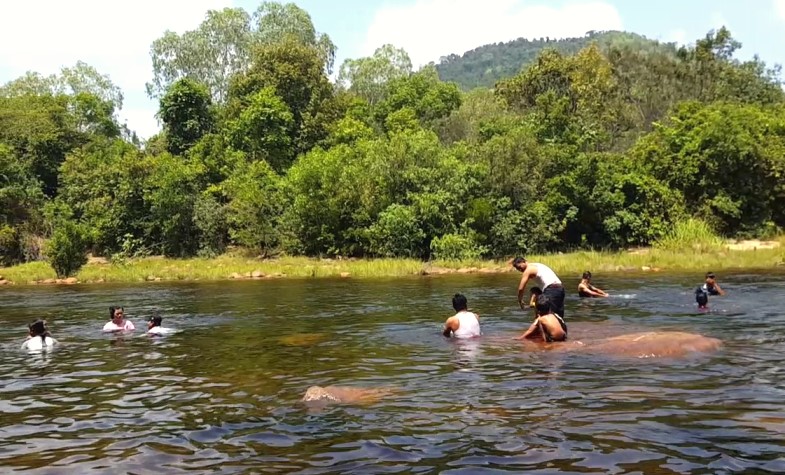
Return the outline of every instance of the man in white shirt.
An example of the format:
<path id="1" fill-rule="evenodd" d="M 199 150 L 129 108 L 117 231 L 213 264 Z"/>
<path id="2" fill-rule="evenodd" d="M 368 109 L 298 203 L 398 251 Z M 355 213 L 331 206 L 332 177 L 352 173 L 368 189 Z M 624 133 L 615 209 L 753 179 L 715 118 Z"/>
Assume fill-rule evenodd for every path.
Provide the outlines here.
<path id="1" fill-rule="evenodd" d="M 561 281 L 552 269 L 545 265 L 540 263 L 528 263 L 525 258 L 517 257 L 512 262 L 513 267 L 523 273 L 518 289 L 518 299 L 521 309 L 525 309 L 523 299 L 526 286 L 530 279 L 535 280 L 543 291 L 543 295 L 547 296 L 552 306 L 553 313 L 565 320 L 564 309 L 565 291 Z"/>
<path id="2" fill-rule="evenodd" d="M 478 315 L 467 310 L 467 300 L 465 296 L 461 294 L 455 294 L 452 301 L 453 307 L 457 313 L 453 316 L 447 319 L 443 332 L 444 337 L 454 336 L 456 338 L 468 338 L 477 337 L 481 335 L 479 320 Z"/>

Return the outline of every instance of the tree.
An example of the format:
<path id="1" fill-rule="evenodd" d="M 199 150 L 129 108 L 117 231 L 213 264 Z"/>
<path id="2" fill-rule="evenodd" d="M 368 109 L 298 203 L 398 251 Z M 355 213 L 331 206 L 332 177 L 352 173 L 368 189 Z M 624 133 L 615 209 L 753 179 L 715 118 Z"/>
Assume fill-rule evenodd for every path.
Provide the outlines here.
<path id="1" fill-rule="evenodd" d="M 65 278 L 74 275 L 88 260 L 86 255 L 87 247 L 87 233 L 82 225 L 69 221 L 64 221 L 61 226 L 56 229 L 51 239 L 47 245 L 46 253 L 52 267 L 55 271 L 58 278 Z"/>
<path id="2" fill-rule="evenodd" d="M 287 105 L 292 117 L 292 126 L 290 130 L 290 141 L 294 146 L 293 155 L 308 151 L 319 141 L 327 137 L 329 133 L 328 125 L 340 116 L 340 109 L 334 107 L 333 87 L 326 75 L 318 51 L 312 47 L 290 40 L 286 40 L 276 43 L 260 46 L 255 50 L 253 64 L 249 70 L 233 78 L 230 90 L 230 99 L 227 115 L 235 120 L 260 92 L 268 87 Z"/>
<path id="3" fill-rule="evenodd" d="M 253 17 L 258 31 L 254 39 L 257 44 L 270 44 L 279 42 L 286 39 L 293 39 L 300 44 L 313 47 L 319 52 L 327 74 L 332 74 L 336 48 L 327 34 L 316 33 L 310 14 L 293 3 L 263 2 L 256 10 Z"/>
<path id="4" fill-rule="evenodd" d="M 205 86 L 189 79 L 185 78 L 174 83 L 161 100 L 159 115 L 164 124 L 168 151 L 174 155 L 181 155 L 189 149 L 203 136 L 211 131 L 214 123 L 209 92 Z"/>
<path id="5" fill-rule="evenodd" d="M 264 1 L 251 17 L 243 8 L 226 8 L 220 11 L 208 10 L 205 20 L 194 30 L 187 31 L 181 35 L 170 31 L 154 41 L 151 47 L 153 78 L 146 86 L 148 95 L 152 98 L 161 97 L 173 83 L 182 78 L 189 78 L 206 85 L 214 102 L 218 104 L 224 103 L 227 97 L 231 77 L 248 69 L 252 62 L 252 52 L 254 47 L 273 44 L 283 41 L 291 41 L 317 49 L 323 69 L 331 74 L 335 48 L 327 34 L 316 34 L 309 14 L 292 3 L 283 5 Z"/>
<path id="6" fill-rule="evenodd" d="M 425 68 L 407 77 L 400 77 L 389 82 L 387 86 L 386 98 L 379 103 L 376 109 L 377 120 L 383 125 L 386 121 L 387 117 L 396 112 L 405 108 L 411 109 L 419 121 L 425 125 L 431 124 L 435 121 L 446 117 L 461 105 L 461 94 L 455 83 L 444 83 L 439 80 L 434 68 Z"/>
<path id="7" fill-rule="evenodd" d="M 384 99 L 387 90 L 387 85 L 390 81 L 410 75 L 412 71 L 412 64 L 408 54 L 402 49 L 396 48 L 392 45 L 386 44 L 376 50 L 371 57 L 355 59 L 347 59 L 341 66 L 338 81 L 342 86 L 366 100 L 373 106 Z"/>
<path id="8" fill-rule="evenodd" d="M 275 94 L 275 89 L 271 87 L 266 87 L 250 97 L 249 102 L 236 119 L 230 120 L 227 125 L 229 137 L 234 148 L 244 152 L 253 160 L 265 160 L 276 170 L 282 170 L 294 159 L 291 147 L 293 122 L 293 116 L 286 104 Z"/>

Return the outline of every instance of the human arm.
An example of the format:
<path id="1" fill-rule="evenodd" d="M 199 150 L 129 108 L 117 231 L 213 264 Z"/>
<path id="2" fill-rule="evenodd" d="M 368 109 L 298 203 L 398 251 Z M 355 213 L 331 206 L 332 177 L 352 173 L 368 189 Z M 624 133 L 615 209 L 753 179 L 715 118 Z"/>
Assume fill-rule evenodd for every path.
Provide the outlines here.
<path id="1" fill-rule="evenodd" d="M 443 336 L 449 338 L 453 332 L 455 332 L 459 327 L 459 322 L 454 316 L 449 318 L 448 318 L 445 324 L 443 331 Z"/>
<path id="2" fill-rule="evenodd" d="M 536 274 L 536 268 L 531 264 L 524 270 L 519 284 L 518 291 L 518 301 L 521 309 L 524 309 L 523 299 L 527 283 L 530 278 L 533 269 Z"/>
<path id="3" fill-rule="evenodd" d="M 525 332 L 521 335 L 520 336 L 515 338 L 515 339 L 520 340 L 526 339 L 528 338 L 536 332 L 539 331 L 539 319 L 535 319 L 535 320 Z"/>
<path id="4" fill-rule="evenodd" d="M 134 325 L 130 320 L 126 320 L 124 325 L 123 328 L 125 330 L 135 330 L 135 326 Z"/>
<path id="5" fill-rule="evenodd" d="M 608 294 L 602 290 L 598 288 L 591 285 L 585 285 L 584 287 L 583 285 L 583 290 L 586 294 L 587 293 L 593 297 L 608 297 Z"/>
<path id="6" fill-rule="evenodd" d="M 716 291 L 717 291 L 718 295 L 722 296 L 725 295 L 725 291 L 721 289 L 721 287 L 717 284 L 715 282 L 714 287 Z"/>

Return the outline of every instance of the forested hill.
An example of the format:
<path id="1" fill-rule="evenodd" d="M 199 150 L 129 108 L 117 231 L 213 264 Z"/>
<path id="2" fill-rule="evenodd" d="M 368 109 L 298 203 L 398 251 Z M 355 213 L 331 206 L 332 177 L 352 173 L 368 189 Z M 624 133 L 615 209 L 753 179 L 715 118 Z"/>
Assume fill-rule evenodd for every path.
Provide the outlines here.
<path id="1" fill-rule="evenodd" d="M 597 42 L 600 47 L 630 45 L 642 49 L 675 49 L 674 44 L 662 43 L 648 39 L 638 34 L 618 31 L 591 32 L 582 37 L 561 39 L 542 38 L 533 40 L 521 38 L 509 42 L 484 45 L 460 55 L 454 54 L 441 58 L 436 67 L 441 81 L 455 81 L 463 90 L 470 90 L 477 87 L 493 87 L 498 80 L 511 77 L 519 73 L 522 67 L 531 63 L 545 48 L 552 48 L 569 55 L 576 53 L 593 42 Z"/>

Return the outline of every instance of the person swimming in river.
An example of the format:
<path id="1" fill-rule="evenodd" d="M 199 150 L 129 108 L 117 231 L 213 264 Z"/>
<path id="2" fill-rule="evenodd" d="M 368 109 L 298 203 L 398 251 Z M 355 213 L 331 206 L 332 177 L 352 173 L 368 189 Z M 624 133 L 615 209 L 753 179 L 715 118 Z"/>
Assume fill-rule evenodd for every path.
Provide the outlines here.
<path id="1" fill-rule="evenodd" d="M 447 319 L 443 331 L 443 335 L 448 338 L 452 336 L 456 338 L 468 338 L 479 337 L 481 333 L 479 320 L 479 316 L 475 313 L 468 311 L 468 306 L 466 297 L 462 294 L 456 293 L 452 300 L 452 305 L 457 314 Z"/>
<path id="2" fill-rule="evenodd" d="M 174 330 L 170 328 L 162 327 L 162 317 L 156 314 L 156 315 L 150 317 L 148 321 L 148 329 L 147 333 L 153 335 L 162 335 L 169 334 L 174 332 Z"/>
<path id="3" fill-rule="evenodd" d="M 567 325 L 561 317 L 553 312 L 551 303 L 546 295 L 541 295 L 537 297 L 535 306 L 537 315 L 534 321 L 528 329 L 520 336 L 516 338 L 520 340 L 525 339 L 536 340 L 541 340 L 545 342 L 555 342 L 566 341 L 567 337 Z"/>
<path id="4" fill-rule="evenodd" d="M 110 321 L 105 324 L 103 328 L 103 332 L 132 331 L 136 329 L 133 323 L 125 319 L 124 311 L 123 307 L 113 307 L 109 307 Z"/>
<path id="5" fill-rule="evenodd" d="M 28 326 L 29 333 L 28 338 L 22 345 L 22 349 L 36 351 L 46 349 L 58 344 L 58 341 L 52 337 L 48 329 L 44 320 L 37 320 Z"/>
<path id="6" fill-rule="evenodd" d="M 592 274 L 590 271 L 585 271 L 582 276 L 582 279 L 578 286 L 578 293 L 580 297 L 585 298 L 608 297 L 609 295 L 604 291 L 596 287 L 591 284 Z"/>
<path id="7" fill-rule="evenodd" d="M 714 296 L 720 296 L 725 295 L 724 290 L 720 288 L 719 284 L 717 284 L 715 274 L 712 272 L 707 272 L 705 276 L 705 280 L 704 284 L 700 287 L 706 294 Z"/>

